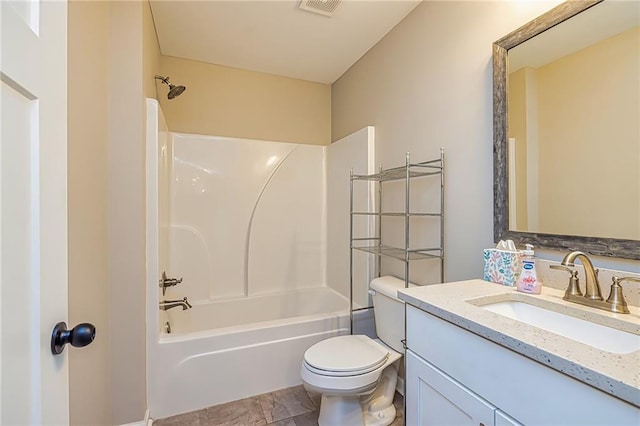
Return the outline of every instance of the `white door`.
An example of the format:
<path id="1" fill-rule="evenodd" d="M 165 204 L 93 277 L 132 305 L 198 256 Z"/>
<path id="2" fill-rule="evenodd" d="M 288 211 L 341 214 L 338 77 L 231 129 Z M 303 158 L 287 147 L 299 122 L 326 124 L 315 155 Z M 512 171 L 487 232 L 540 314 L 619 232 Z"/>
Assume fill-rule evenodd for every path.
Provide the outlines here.
<path id="1" fill-rule="evenodd" d="M 0 0 L 0 7 L 0 231 L 0 424 L 8 425 L 68 424 L 68 350 L 57 356 L 52 355 L 50 347 L 51 332 L 57 322 L 67 320 L 67 194 L 66 190 L 67 88 L 67 4 L 62 1 L 18 1 Z"/>

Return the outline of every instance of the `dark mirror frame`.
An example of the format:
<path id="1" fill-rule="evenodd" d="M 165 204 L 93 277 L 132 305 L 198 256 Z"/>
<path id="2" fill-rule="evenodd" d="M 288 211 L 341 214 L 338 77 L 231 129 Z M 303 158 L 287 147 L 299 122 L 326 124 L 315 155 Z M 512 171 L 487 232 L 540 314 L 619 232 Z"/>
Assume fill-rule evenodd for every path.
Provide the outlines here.
<path id="1" fill-rule="evenodd" d="M 608 238 L 523 232 L 509 230 L 507 139 L 508 135 L 507 100 L 508 59 L 507 54 L 508 50 L 599 3 L 604 0 L 566 1 L 565 2 L 493 43 L 493 112 L 494 144 L 493 148 L 494 160 L 494 241 L 510 239 L 519 245 L 529 243 L 540 248 L 548 248 L 569 251 L 579 250 L 594 255 L 640 260 L 640 241 Z"/>

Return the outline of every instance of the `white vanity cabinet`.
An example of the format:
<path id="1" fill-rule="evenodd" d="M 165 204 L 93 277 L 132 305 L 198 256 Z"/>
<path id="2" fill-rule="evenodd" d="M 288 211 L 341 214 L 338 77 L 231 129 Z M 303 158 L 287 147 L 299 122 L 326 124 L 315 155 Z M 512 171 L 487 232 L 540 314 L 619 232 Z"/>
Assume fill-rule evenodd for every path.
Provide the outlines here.
<path id="1" fill-rule="evenodd" d="M 497 426 L 512 426 L 521 425 L 521 424 L 500 410 L 496 410 L 495 413 L 495 420 L 494 425 Z"/>
<path id="2" fill-rule="evenodd" d="M 557 371 L 510 350 L 478 335 L 407 304 L 406 399 L 406 426 L 451 425 L 599 425 L 640 425 L 640 409 Z"/>
<path id="3" fill-rule="evenodd" d="M 407 371 L 407 402 L 406 422 L 407 426 L 419 425 L 424 426 L 441 426 L 445 425 L 472 426 L 482 425 L 487 426 L 499 425 L 504 426 L 510 425 L 514 426 L 519 424 L 503 414 L 495 407 L 408 349 L 406 353 Z"/>

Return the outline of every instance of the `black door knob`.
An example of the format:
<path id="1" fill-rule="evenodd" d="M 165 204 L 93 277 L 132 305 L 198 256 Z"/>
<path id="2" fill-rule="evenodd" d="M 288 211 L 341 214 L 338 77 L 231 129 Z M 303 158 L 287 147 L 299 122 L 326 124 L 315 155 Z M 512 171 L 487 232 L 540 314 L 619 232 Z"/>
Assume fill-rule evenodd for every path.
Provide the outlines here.
<path id="1" fill-rule="evenodd" d="M 83 323 L 79 324 L 70 330 L 67 330 L 67 326 L 65 322 L 59 322 L 53 329 L 51 340 L 51 351 L 53 355 L 57 355 L 63 352 L 64 346 L 68 343 L 75 347 L 84 347 L 91 343 L 95 338 L 96 329 L 94 325 L 87 323 Z"/>

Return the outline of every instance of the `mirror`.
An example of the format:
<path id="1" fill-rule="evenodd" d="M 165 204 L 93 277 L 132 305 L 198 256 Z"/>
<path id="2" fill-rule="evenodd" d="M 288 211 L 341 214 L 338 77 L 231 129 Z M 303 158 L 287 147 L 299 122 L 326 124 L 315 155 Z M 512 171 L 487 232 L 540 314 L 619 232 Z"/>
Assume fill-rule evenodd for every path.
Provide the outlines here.
<path id="1" fill-rule="evenodd" d="M 566 250 L 581 250 L 591 254 L 631 259 L 640 259 L 640 106 L 640 4 L 635 2 L 589 0 L 566 2 L 497 41 L 493 44 L 494 121 L 494 240 L 511 239 L 518 244 L 530 243 L 538 247 Z"/>

